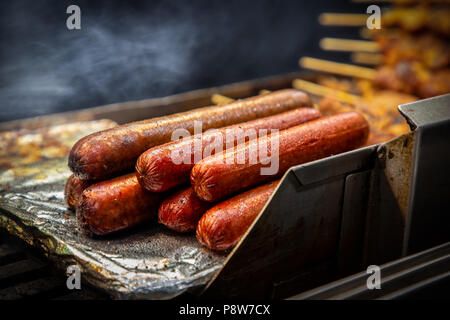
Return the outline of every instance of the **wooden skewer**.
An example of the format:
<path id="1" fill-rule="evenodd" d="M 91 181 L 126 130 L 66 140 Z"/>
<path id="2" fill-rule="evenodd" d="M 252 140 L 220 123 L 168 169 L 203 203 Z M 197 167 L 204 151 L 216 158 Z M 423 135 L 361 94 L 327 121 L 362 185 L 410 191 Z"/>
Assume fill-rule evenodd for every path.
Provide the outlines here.
<path id="1" fill-rule="evenodd" d="M 368 40 L 373 39 L 374 35 L 374 31 L 367 28 L 361 28 L 359 32 L 360 38 Z"/>
<path id="2" fill-rule="evenodd" d="M 235 99 L 219 94 L 213 94 L 211 97 L 212 104 L 213 103 L 217 105 L 229 103 L 233 101 L 235 101 Z M 264 90 L 260 90 L 259 93 L 261 95 L 267 94 L 271 92 L 270 90 L 262 89 Z"/>
<path id="3" fill-rule="evenodd" d="M 357 40 L 350 39 L 328 38 L 321 39 L 319 44 L 321 48 L 325 50 L 344 51 L 350 51 L 355 52 L 353 51 L 368 52 L 379 52 L 380 48 L 379 44 L 373 41 Z"/>
<path id="4" fill-rule="evenodd" d="M 361 28 L 359 32 L 359 34 L 362 39 L 373 40 L 376 36 L 380 34 L 383 35 L 390 35 L 401 34 L 405 33 L 405 31 L 398 27 L 392 27 L 386 28 L 388 27 L 383 27 L 382 29 L 378 30 L 372 30 L 365 28 Z"/>
<path id="5" fill-rule="evenodd" d="M 326 26 L 366 26 L 366 23 L 368 16 L 367 14 L 352 14 L 342 13 L 344 14 L 338 13 L 323 13 L 319 15 L 319 24 Z"/>
<path id="6" fill-rule="evenodd" d="M 304 57 L 300 59 L 299 63 L 301 67 L 308 69 L 330 73 L 346 76 L 353 77 L 370 80 L 374 80 L 376 74 L 376 70 L 369 68 L 347 64 L 334 62 L 325 60 L 308 57 Z"/>
<path id="7" fill-rule="evenodd" d="M 302 90 L 314 95 L 323 97 L 324 96 L 330 97 L 334 98 L 339 101 L 352 104 L 355 104 L 359 102 L 361 98 L 359 96 L 348 93 L 344 91 L 334 89 L 321 85 L 311 82 L 300 79 L 296 79 L 292 81 L 292 85 L 295 89 Z"/>
<path id="8" fill-rule="evenodd" d="M 213 94 L 211 97 L 211 101 L 215 104 L 217 105 L 229 103 L 233 101 L 234 101 L 234 99 L 218 94 Z"/>
<path id="9" fill-rule="evenodd" d="M 377 66 L 383 63 L 384 58 L 382 54 L 374 53 L 359 52 L 356 52 L 352 53 L 351 58 L 352 62 L 358 64 L 363 64 L 368 65 Z"/>

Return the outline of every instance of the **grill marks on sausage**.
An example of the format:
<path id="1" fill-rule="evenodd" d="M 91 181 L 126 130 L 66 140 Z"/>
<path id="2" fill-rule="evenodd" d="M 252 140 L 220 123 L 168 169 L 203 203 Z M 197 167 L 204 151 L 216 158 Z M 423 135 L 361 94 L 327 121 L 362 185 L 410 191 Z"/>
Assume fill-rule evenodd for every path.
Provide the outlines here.
<path id="1" fill-rule="evenodd" d="M 194 191 L 190 186 L 189 188 L 181 190 L 177 192 L 165 200 L 163 202 L 159 208 L 158 215 L 158 219 L 159 223 L 163 224 L 170 229 L 179 232 L 188 232 L 196 230 L 197 224 L 204 212 L 211 208 L 212 204 L 201 200 L 196 196 Z"/>
<path id="2" fill-rule="evenodd" d="M 129 228 L 156 217 L 158 207 L 162 200 L 164 195 L 160 193 L 154 193 L 146 191 L 140 186 L 134 173 L 92 185 L 83 191 L 77 209 L 77 218 L 82 228 L 87 234 L 104 235 L 121 230 Z"/>
<path id="3" fill-rule="evenodd" d="M 202 217 L 198 223 L 196 234 L 198 241 L 210 249 L 221 251 L 230 249 L 236 245 L 256 218 L 272 195 L 280 181 L 278 180 L 253 189 L 231 198 L 216 205 L 207 211 Z"/>
<path id="4" fill-rule="evenodd" d="M 250 163 L 249 158 L 250 150 L 257 150 L 258 145 L 271 145 L 272 136 L 266 136 L 249 142 L 245 144 L 202 160 L 194 166 L 191 172 L 191 183 L 198 197 L 205 201 L 215 202 L 242 190 L 281 176 L 289 167 L 343 152 L 348 151 L 363 145 L 367 139 L 369 130 L 369 125 L 362 115 L 355 112 L 350 112 L 326 117 L 281 131 L 279 135 L 279 169 L 274 175 L 261 175 L 261 168 L 269 166 L 264 162 L 271 156 L 270 151 L 264 159 L 257 158 L 256 163 Z M 236 159 L 238 154 L 244 152 L 246 161 L 241 165 L 229 160 Z"/>
<path id="5" fill-rule="evenodd" d="M 214 146 L 215 140 L 217 135 L 222 136 L 222 151 L 232 144 L 227 140 L 231 135 L 233 139 L 233 146 L 237 146 L 237 141 L 235 135 L 249 133 L 251 131 L 256 134 L 255 138 L 260 134 L 260 130 L 265 129 L 267 130 L 274 129 L 282 130 L 302 123 L 316 119 L 321 116 L 320 112 L 312 108 L 301 108 L 294 110 L 285 112 L 272 116 L 259 119 L 236 125 L 223 128 L 217 131 L 189 137 L 184 139 L 161 145 L 150 149 L 143 153 L 137 160 L 136 169 L 138 179 L 142 186 L 148 190 L 156 192 L 161 192 L 182 184 L 189 182 L 189 177 L 190 171 L 195 163 L 195 152 L 200 152 L 203 156 L 205 151 Z M 176 163 L 172 158 L 174 154 L 180 155 L 189 160 L 188 163 Z M 240 137 L 245 138 L 247 142 L 250 141 L 249 136 Z M 196 140 L 201 139 L 201 145 L 196 144 Z M 212 155 L 216 152 L 213 149 Z"/>
<path id="6" fill-rule="evenodd" d="M 72 174 L 68 179 L 66 183 L 64 193 L 65 197 L 65 201 L 70 210 L 75 211 L 79 200 L 83 191 L 91 185 L 95 183 L 94 181 L 82 180 L 78 178 Z"/>

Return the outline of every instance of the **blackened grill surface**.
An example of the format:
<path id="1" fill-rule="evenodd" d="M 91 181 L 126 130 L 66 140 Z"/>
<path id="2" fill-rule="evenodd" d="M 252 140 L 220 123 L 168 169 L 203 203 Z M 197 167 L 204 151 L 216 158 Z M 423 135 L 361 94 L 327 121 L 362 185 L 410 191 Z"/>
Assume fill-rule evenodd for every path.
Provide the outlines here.
<path id="1" fill-rule="evenodd" d="M 35 299 L 68 299 L 72 300 L 99 299 L 108 299 L 107 295 L 96 290 L 87 284 L 83 282 L 80 290 L 77 289 L 69 290 L 66 285 L 66 279 L 61 272 L 53 269 L 45 256 L 44 256 L 15 237 L 9 235 L 4 231 L 0 229 L 0 300 Z"/>
<path id="2" fill-rule="evenodd" d="M 225 255 L 210 252 L 202 247 L 193 235 L 178 235 L 157 224 L 156 219 L 131 230 L 118 233 L 113 236 L 101 238 L 91 238 L 82 233 L 76 220 L 75 214 L 68 209 L 64 201 L 64 185 L 70 174 L 67 164 L 67 146 L 71 146 L 79 137 L 112 125 L 111 121 L 90 121 L 33 130 L 2 133 L 0 144 L 9 146 L 6 151 L 3 147 L 0 153 L 0 164 L 5 164 L 0 169 L 0 226 L 30 244 L 43 250 L 55 266 L 64 271 L 70 265 L 77 265 L 86 281 L 118 298 L 142 298 L 165 299 L 172 298 L 191 288 L 205 284 L 224 261 Z M 26 159 L 12 161 L 12 157 L 22 154 L 28 154 Z M 48 140 L 56 141 L 51 145 L 35 143 Z M 17 150 L 12 154 L 7 151 Z"/>

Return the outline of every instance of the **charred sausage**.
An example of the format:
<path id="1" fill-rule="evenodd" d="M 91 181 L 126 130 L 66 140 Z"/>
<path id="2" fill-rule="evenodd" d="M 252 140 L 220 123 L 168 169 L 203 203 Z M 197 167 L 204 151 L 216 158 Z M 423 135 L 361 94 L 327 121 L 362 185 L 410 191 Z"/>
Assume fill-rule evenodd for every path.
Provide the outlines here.
<path id="1" fill-rule="evenodd" d="M 248 229 L 267 202 L 279 183 L 278 180 L 250 190 L 222 202 L 209 209 L 201 218 L 197 225 L 196 236 L 199 242 L 210 249 L 221 251 L 229 249 L 235 246 Z"/>
<path id="2" fill-rule="evenodd" d="M 186 129 L 192 134 L 195 120 L 202 121 L 202 129 L 217 128 L 275 114 L 300 107 L 311 106 L 311 100 L 308 95 L 300 91 L 289 89 L 237 101 L 224 105 L 201 108 L 168 116 L 130 123 L 89 135 L 79 140 L 72 149 L 69 156 L 69 167 L 78 178 L 85 180 L 101 180 L 133 169 L 139 155 L 150 148 L 170 141 L 173 132 L 177 129 Z"/>
<path id="3" fill-rule="evenodd" d="M 187 188 L 188 189 L 181 190 L 164 200 L 159 208 L 158 215 L 158 219 L 159 223 L 163 224 L 170 229 L 179 232 L 188 232 L 196 230 L 197 224 L 202 215 L 214 204 L 200 200 L 195 194 L 195 193 L 191 187 Z"/>
<path id="4" fill-rule="evenodd" d="M 253 140 L 234 148 L 204 159 L 195 164 L 191 172 L 191 184 L 198 197 L 205 201 L 215 202 L 237 192 L 280 176 L 292 166 L 311 161 L 353 149 L 363 145 L 367 139 L 369 131 L 369 125 L 363 116 L 355 112 L 350 112 L 321 118 L 281 131 L 278 136 L 273 134 Z M 266 152 L 259 152 L 267 147 Z"/>
<path id="5" fill-rule="evenodd" d="M 77 207 L 77 218 L 82 228 L 87 234 L 104 235 L 134 226 L 140 223 L 156 217 L 158 208 L 164 194 L 149 192 L 143 189 L 138 182 L 134 173 L 130 174 L 94 184 L 83 191 Z"/>
<path id="6" fill-rule="evenodd" d="M 189 137 L 151 148 L 142 154 L 138 159 L 136 165 L 136 172 L 139 181 L 144 188 L 150 191 L 157 192 L 161 192 L 182 184 L 189 182 L 189 178 L 190 172 L 196 161 L 198 162 L 203 157 L 215 153 L 215 145 L 219 144 L 219 151 L 232 147 L 247 140 L 258 137 L 262 129 L 267 129 L 261 134 L 265 134 L 270 129 L 284 129 L 321 117 L 320 112 L 312 108 L 300 108 L 271 116 L 226 127 L 219 130 Z M 197 158 L 197 154 L 199 150 L 201 155 Z"/>
<path id="7" fill-rule="evenodd" d="M 66 183 L 64 193 L 65 197 L 65 201 L 70 210 L 75 211 L 77 206 L 78 201 L 83 191 L 95 182 L 87 180 L 82 180 L 78 178 L 72 174 L 68 179 Z"/>

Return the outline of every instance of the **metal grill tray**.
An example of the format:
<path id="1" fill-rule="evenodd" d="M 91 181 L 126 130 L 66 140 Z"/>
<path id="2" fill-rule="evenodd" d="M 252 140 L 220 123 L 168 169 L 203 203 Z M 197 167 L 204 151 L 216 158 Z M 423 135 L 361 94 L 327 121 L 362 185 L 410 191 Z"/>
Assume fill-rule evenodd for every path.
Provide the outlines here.
<path id="1" fill-rule="evenodd" d="M 222 264 L 226 256 L 206 250 L 198 243 L 193 234 L 183 235 L 172 232 L 154 222 L 143 226 L 105 238 L 92 239 L 83 234 L 79 229 L 74 213 L 68 210 L 64 202 L 64 186 L 67 179 L 71 174 L 67 166 L 67 153 L 73 143 L 82 136 L 112 126 L 112 121 L 98 121 L 82 122 L 36 130 L 23 130 L 19 132 L 0 134 L 0 142 L 4 148 L 0 155 L 2 169 L 0 173 L 0 225 L 29 243 L 39 247 L 64 270 L 67 265 L 77 264 L 80 268 L 84 279 L 92 284 L 107 291 L 116 298 L 148 298 L 163 299 L 175 296 L 190 288 L 205 284 Z"/>
<path id="2" fill-rule="evenodd" d="M 121 123 L 135 121 L 210 105 L 211 94 L 217 93 L 236 98 L 256 95 L 262 89 L 273 90 L 290 87 L 294 78 L 314 79 L 315 74 L 299 72 L 184 93 L 168 97 L 121 103 L 82 110 L 15 121 L 0 124 L 0 226 L 34 246 L 41 248 L 57 266 L 64 270 L 70 265 L 76 264 L 80 267 L 83 279 L 97 287 L 105 290 L 114 298 L 138 298 L 169 299 L 186 291 L 203 287 L 224 264 L 228 253 L 216 253 L 201 247 L 193 234 L 186 235 L 178 234 L 152 223 L 104 238 L 93 239 L 81 234 L 74 216 L 65 206 L 63 191 L 65 182 L 70 175 L 67 165 L 67 154 L 73 144 L 80 138 L 90 133 L 110 127 L 113 123 L 109 119 Z"/>
<path id="3" fill-rule="evenodd" d="M 105 290 L 117 298 L 138 298 L 169 299 L 188 290 L 202 289 L 225 264 L 228 253 L 216 253 L 201 247 L 193 235 L 182 235 L 174 233 L 154 223 L 105 238 L 92 239 L 82 234 L 78 228 L 74 215 L 65 206 L 63 196 L 64 184 L 70 174 L 67 164 L 67 154 L 74 143 L 83 136 L 112 125 L 100 119 L 109 119 L 121 123 L 145 119 L 183 111 L 211 104 L 211 95 L 217 93 L 234 98 L 240 98 L 257 95 L 261 89 L 276 90 L 291 87 L 292 80 L 298 78 L 312 81 L 317 78 L 317 73 L 296 72 L 273 77 L 189 92 L 167 97 L 128 102 L 0 124 L 0 225 L 29 243 L 42 249 L 63 271 L 68 265 L 75 264 L 80 266 L 83 278 L 94 286 Z"/>
<path id="4" fill-rule="evenodd" d="M 399 190 L 377 188 L 377 177 L 392 176 L 391 173 L 403 172 L 402 177 L 409 179 L 412 171 L 420 169 L 420 163 L 412 162 L 412 154 L 419 154 L 422 138 L 416 141 L 414 137 L 430 127 L 448 128 L 448 95 L 400 107 L 402 113 L 407 111 L 413 115 L 420 115 L 427 105 L 435 105 L 436 119 L 447 119 L 445 123 L 437 122 L 421 128 L 420 121 L 416 130 L 380 146 L 376 145 L 292 168 L 285 176 L 276 193 L 247 233 L 231 253 L 218 254 L 201 247 L 193 235 L 176 234 L 154 223 L 105 238 L 90 239 L 81 233 L 73 216 L 65 207 L 63 199 L 63 186 L 70 173 L 67 167 L 67 153 L 73 143 L 84 135 L 112 125 L 104 118 L 123 123 L 183 111 L 210 104 L 211 94 L 218 93 L 234 98 L 240 98 L 255 95 L 262 89 L 275 90 L 290 87 L 292 79 L 299 78 L 313 81 L 317 74 L 294 73 L 274 77 L 185 93 L 169 97 L 117 104 L 80 111 L 0 124 L 0 226 L 31 244 L 40 248 L 62 269 L 74 263 L 80 266 L 84 280 L 107 291 L 115 298 L 147 298 L 162 299 L 171 298 L 189 290 L 204 289 L 204 284 L 209 283 L 205 290 L 212 296 L 218 291 L 222 296 L 267 297 L 272 281 L 277 281 L 275 296 L 285 296 L 279 283 L 293 283 L 304 278 L 291 276 L 302 271 L 303 267 L 316 263 L 318 258 L 330 262 L 330 273 L 337 257 L 340 262 L 349 248 L 341 245 L 347 233 L 354 240 L 352 229 L 346 233 L 339 229 L 342 224 L 339 220 L 351 221 L 355 215 L 366 216 L 366 206 L 347 212 L 345 208 L 354 208 L 354 201 L 363 203 L 363 199 L 376 199 Z M 367 239 L 364 252 L 367 257 L 377 256 L 378 251 L 371 252 L 369 248 L 382 248 L 382 258 L 391 257 L 392 250 L 386 249 L 407 247 L 401 235 L 408 226 L 413 206 L 409 206 L 405 197 L 401 197 L 403 223 L 400 230 L 371 228 L 379 225 L 379 210 L 385 208 L 385 202 L 374 202 L 381 206 L 369 206 L 367 225 L 359 234 Z M 382 157 L 382 150 L 396 150 L 399 145 L 399 157 Z M 309 228 L 307 220 L 320 227 L 314 234 L 304 232 Z M 394 231 L 400 236 L 397 242 L 384 246 Z M 436 198 L 421 202 L 419 192 L 414 199 L 431 207 Z M 435 140 L 436 148 L 444 159 L 448 159 L 448 155 Z M 348 199 L 345 191 L 366 190 Z M 300 198 L 312 201 L 313 206 L 305 207 Z M 406 140 L 414 142 L 414 148 L 404 148 Z M 397 170 L 399 165 L 403 168 L 405 160 L 411 170 Z M 373 176 L 373 186 L 364 181 Z M 364 253 L 357 251 L 355 262 Z M 395 216 L 388 210 L 387 220 Z M 445 160 L 439 170 L 445 172 Z M 322 217 L 331 221 L 323 225 Z M 413 118 L 407 116 L 410 122 L 416 126 Z M 269 231 L 270 235 L 274 241 L 267 241 Z M 304 237 L 307 241 L 292 241 Z M 346 164 L 341 168 L 335 165 L 340 163 Z M 365 179 L 351 179 L 356 175 Z M 50 129 L 37 129 L 51 125 Z M 430 210 L 427 216 L 438 211 Z M 328 201 L 318 201 L 326 196 Z M 314 204 L 320 204 L 323 211 Z M 285 263 L 280 263 L 280 256 Z"/>

